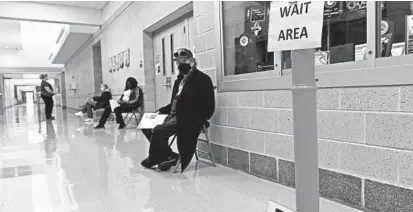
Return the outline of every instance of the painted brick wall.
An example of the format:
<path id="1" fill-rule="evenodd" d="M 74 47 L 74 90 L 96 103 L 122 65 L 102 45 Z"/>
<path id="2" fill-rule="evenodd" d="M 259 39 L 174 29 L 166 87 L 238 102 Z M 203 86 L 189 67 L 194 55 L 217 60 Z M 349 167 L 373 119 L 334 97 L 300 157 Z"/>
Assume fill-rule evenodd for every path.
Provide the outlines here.
<path id="1" fill-rule="evenodd" d="M 92 47 L 86 49 L 82 52 L 75 58 L 71 62 L 66 65 L 66 89 L 67 107 L 73 108 L 77 108 L 77 106 L 82 104 L 86 99 L 89 93 L 94 94 L 94 83 L 93 62 L 92 57 L 93 59 L 93 54 Z M 76 83 L 76 90 L 70 90 L 69 83 L 73 83 L 72 82 Z"/>
<path id="2" fill-rule="evenodd" d="M 85 90 L 89 91 L 93 91 L 93 62 L 92 45 L 100 40 L 101 44 L 102 56 L 103 82 L 110 86 L 114 95 L 119 94 L 124 90 L 126 77 L 135 77 L 144 91 L 145 95 L 145 111 L 155 111 L 154 96 L 154 79 L 148 72 L 145 77 L 144 68 L 144 42 L 152 42 L 145 39 L 143 30 L 152 25 L 179 8 L 187 4 L 187 1 L 173 2 L 167 2 L 146 1 L 142 2 L 134 2 L 109 25 L 86 49 L 67 64 L 66 72 L 67 74 L 67 82 L 69 82 L 73 74 L 83 79 L 76 79 L 78 86 L 82 84 L 85 89 L 81 91 L 80 87 L 75 95 L 68 90 L 68 107 L 72 107 L 84 101 L 84 96 Z M 108 59 L 115 55 L 130 48 L 130 67 L 122 69 L 113 73 L 109 73 L 108 68 Z M 142 60 L 142 67 L 139 66 Z"/>
<path id="3" fill-rule="evenodd" d="M 389 87 L 320 89 L 318 93 L 318 109 L 320 180 L 320 192 L 322 197 L 357 208 L 375 211 L 413 211 L 410 201 L 413 197 L 413 148 L 411 131 L 413 118 L 413 87 Z M 294 157 L 292 111 L 292 99 L 290 91 L 258 91 L 256 92 L 216 93 L 217 106 L 209 133 L 213 143 L 212 147 L 216 160 L 222 164 L 294 188 Z M 134 2 L 93 42 L 102 41 L 103 81 L 111 86 L 115 93 L 122 91 L 126 77 L 131 76 L 136 77 L 144 87 L 145 98 L 149 107 L 154 109 L 154 84 L 152 75 L 143 71 L 151 61 L 146 47 L 150 45 L 150 40 L 143 30 L 187 2 Z M 216 85 L 216 58 L 217 45 L 215 37 L 213 3 L 195 1 L 194 6 L 196 56 L 201 70 L 209 74 Z M 67 83 L 74 75 L 78 87 L 76 95 L 67 89 L 68 106 L 73 107 L 84 100 L 83 96 L 93 89 L 92 45 L 67 64 Z M 108 58 L 128 48 L 131 52 L 131 67 L 109 74 L 107 64 Z M 143 69 L 138 65 L 143 60 Z"/>
<path id="4" fill-rule="evenodd" d="M 413 116 L 413 87 L 395 87 L 347 88 L 318 89 L 318 103 L 318 127 L 319 147 L 320 193 L 322 197 L 356 208 L 377 211 L 413 211 L 413 207 L 408 200 L 413 198 Z M 291 91 L 274 91 L 238 92 L 218 93 L 216 97 L 218 103 L 209 134 L 213 142 L 214 156 L 219 163 L 291 187 L 295 186 L 292 98 Z M 207 70 L 211 76 L 215 76 L 215 55 L 216 47 L 214 29 L 213 2 L 195 2 L 196 50 L 201 70 Z"/>

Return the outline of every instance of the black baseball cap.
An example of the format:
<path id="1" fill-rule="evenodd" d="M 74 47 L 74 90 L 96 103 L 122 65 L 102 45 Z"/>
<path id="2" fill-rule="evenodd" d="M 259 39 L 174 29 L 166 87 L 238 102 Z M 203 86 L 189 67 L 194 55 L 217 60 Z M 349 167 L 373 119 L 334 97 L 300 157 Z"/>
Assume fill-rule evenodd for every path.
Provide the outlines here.
<path id="1" fill-rule="evenodd" d="M 173 54 L 174 58 L 173 60 L 176 61 L 182 59 L 189 59 L 193 58 L 193 55 L 191 51 L 185 48 L 181 48 L 177 50 L 178 51 Z"/>

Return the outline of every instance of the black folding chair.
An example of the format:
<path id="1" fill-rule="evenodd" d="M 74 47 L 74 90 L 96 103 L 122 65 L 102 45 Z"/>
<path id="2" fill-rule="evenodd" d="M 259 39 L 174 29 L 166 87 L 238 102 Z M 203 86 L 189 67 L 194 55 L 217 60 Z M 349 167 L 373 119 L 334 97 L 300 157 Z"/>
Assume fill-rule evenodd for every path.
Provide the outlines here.
<path id="1" fill-rule="evenodd" d="M 213 167 L 217 167 L 216 166 L 212 152 L 211 147 L 210 140 L 208 135 L 208 131 L 210 124 L 208 121 L 203 125 L 201 133 L 204 133 L 205 137 L 205 139 L 198 138 L 198 140 L 205 142 L 207 144 L 208 152 L 206 152 L 197 148 L 195 152 L 195 156 L 197 161 L 200 161 L 198 156 L 198 152 L 209 155 L 209 157 Z M 170 144 L 169 145 L 170 148 L 176 139 L 176 136 L 175 134 Z M 174 171 L 175 172 L 176 172 L 180 164 L 180 158 L 179 160 Z"/>
<path id="2" fill-rule="evenodd" d="M 131 111 L 133 112 L 128 112 L 124 119 L 126 125 L 125 128 L 126 128 L 132 119 L 133 118 L 135 119 L 137 126 L 139 123 L 141 118 L 144 111 L 144 94 L 142 91 L 142 97 L 138 108 L 135 108 Z M 138 119 L 137 114 L 139 114 L 139 118 Z M 127 122 L 126 120 L 129 118 L 129 119 Z M 129 116 L 130 114 L 130 118 Z"/>
<path id="3" fill-rule="evenodd" d="M 126 126 L 128 126 L 128 125 L 133 118 L 135 119 L 137 125 L 138 123 L 139 125 L 139 120 L 141 118 L 141 115 L 140 108 L 136 108 L 131 111 L 133 112 L 128 112 L 124 119 L 125 121 Z M 138 114 L 139 115 L 139 119 L 138 119 L 137 115 L 135 114 Z M 129 121 L 126 121 L 127 120 Z"/>

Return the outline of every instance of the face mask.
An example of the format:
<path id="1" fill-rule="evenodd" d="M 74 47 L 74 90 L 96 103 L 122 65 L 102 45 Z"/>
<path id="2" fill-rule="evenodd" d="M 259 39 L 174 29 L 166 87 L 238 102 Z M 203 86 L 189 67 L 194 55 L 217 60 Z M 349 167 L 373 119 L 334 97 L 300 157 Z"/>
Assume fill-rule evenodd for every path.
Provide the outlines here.
<path id="1" fill-rule="evenodd" d="M 191 67 L 190 64 L 186 64 L 182 63 L 178 65 L 178 70 L 179 68 L 180 73 L 185 74 L 186 74 L 190 71 Z"/>

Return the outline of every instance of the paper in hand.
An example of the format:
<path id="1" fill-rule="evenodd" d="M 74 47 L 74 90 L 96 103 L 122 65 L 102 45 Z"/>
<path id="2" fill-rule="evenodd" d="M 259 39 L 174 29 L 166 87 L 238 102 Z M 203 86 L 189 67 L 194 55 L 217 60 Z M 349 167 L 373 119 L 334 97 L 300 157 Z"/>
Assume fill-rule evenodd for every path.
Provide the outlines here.
<path id="1" fill-rule="evenodd" d="M 115 108 L 120 106 L 117 100 L 108 100 L 110 101 L 110 105 L 112 110 L 113 113 L 115 109 Z"/>

